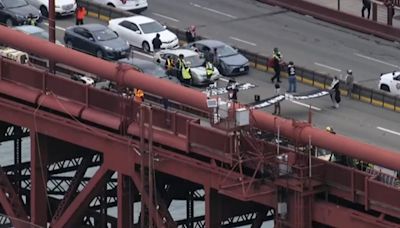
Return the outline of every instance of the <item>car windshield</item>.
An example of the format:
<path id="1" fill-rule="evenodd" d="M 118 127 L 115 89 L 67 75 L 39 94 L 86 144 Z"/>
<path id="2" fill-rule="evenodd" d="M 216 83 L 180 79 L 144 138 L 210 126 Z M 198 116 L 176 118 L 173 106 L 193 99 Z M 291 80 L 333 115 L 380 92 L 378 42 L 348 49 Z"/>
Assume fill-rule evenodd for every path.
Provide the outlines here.
<path id="1" fill-rule="evenodd" d="M 24 0 L 3 0 L 3 3 L 6 8 L 14 8 L 21 7 L 27 5 L 28 5 L 26 1 Z"/>
<path id="2" fill-rule="evenodd" d="M 100 41 L 104 41 L 111 40 L 119 38 L 118 37 L 114 32 L 108 29 L 103 30 L 93 31 L 93 35 L 94 35 L 96 40 Z"/>
<path id="3" fill-rule="evenodd" d="M 144 73 L 156 76 L 161 78 L 162 77 L 167 77 L 166 73 L 165 72 L 164 68 L 163 68 L 160 66 L 153 64 L 155 65 L 149 65 L 144 67 L 143 70 Z"/>
<path id="4" fill-rule="evenodd" d="M 158 22 L 154 21 L 152 22 L 141 24 L 141 28 L 142 28 L 144 34 L 155 33 L 161 32 L 165 30 L 165 28 Z"/>
<path id="5" fill-rule="evenodd" d="M 227 45 L 222 46 L 218 47 L 217 46 L 217 50 L 218 56 L 222 57 L 229 56 L 237 54 L 237 52 L 231 47 Z"/>
<path id="6" fill-rule="evenodd" d="M 203 65 L 205 61 L 205 59 L 204 58 L 200 58 L 200 56 L 198 55 L 192 55 L 194 56 L 189 56 L 185 57 L 185 62 L 190 62 L 191 67 L 198 67 Z"/>

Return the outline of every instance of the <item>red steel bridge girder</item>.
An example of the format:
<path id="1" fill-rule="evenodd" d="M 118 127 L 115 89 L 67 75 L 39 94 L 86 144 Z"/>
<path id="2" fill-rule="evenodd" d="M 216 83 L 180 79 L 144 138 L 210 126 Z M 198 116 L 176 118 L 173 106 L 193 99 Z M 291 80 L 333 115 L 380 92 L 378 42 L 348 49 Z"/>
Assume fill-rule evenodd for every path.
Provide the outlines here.
<path id="1" fill-rule="evenodd" d="M 53 115 L 40 111 L 34 112 L 32 108 L 20 107 L 14 103 L 1 99 L 0 101 L 3 116 L 0 117 L 3 121 L 9 121 L 33 128 L 38 132 L 58 138 L 103 152 L 105 155 L 105 162 L 103 165 L 108 169 L 121 171 L 127 175 L 132 175 L 132 165 L 139 160 L 136 154 L 132 149 L 133 145 L 127 143 L 125 138 L 115 135 L 111 136 L 105 132 L 100 131 L 96 129 L 95 133 L 77 124 L 73 121 L 67 120 L 58 117 L 58 119 Z M 275 132 L 279 126 L 280 132 L 287 137 L 294 139 L 299 143 L 303 143 L 308 142 L 310 136 L 314 145 L 321 143 L 322 147 L 334 150 L 340 152 L 345 151 L 349 148 L 346 145 L 342 148 L 336 148 L 325 140 L 337 140 L 341 138 L 314 129 L 308 126 L 302 126 L 290 121 L 274 117 L 258 112 L 254 112 L 258 125 L 261 128 L 266 130 L 271 129 Z M 172 162 L 169 165 L 167 162 L 157 167 L 161 171 L 165 171 L 169 173 L 174 173 L 170 170 L 181 164 Z M 399 158 L 395 156 L 393 157 L 385 157 L 377 161 L 390 165 L 396 165 L 398 160 L 391 163 L 385 163 L 391 159 Z M 192 169 L 198 169 L 203 172 L 202 176 L 206 175 L 205 169 L 193 166 Z M 125 82 L 120 78 L 132 71 L 127 70 L 124 74 L 119 74 L 120 82 Z M 361 145 L 349 139 L 349 143 L 356 146 Z M 322 133 L 324 140 L 317 140 L 321 135 L 317 133 Z M 200 105 L 204 103 L 204 100 L 196 100 Z M 66 132 L 56 132 L 60 127 Z M 215 184 L 218 189 L 218 182 L 211 181 L 211 184 Z M 214 170 L 216 175 L 222 173 L 218 170 Z M 379 150 L 385 154 L 391 151 Z M 351 157 L 358 154 L 349 152 Z M 32 115 L 36 123 L 32 122 Z M 64 216 L 71 217 L 73 215 L 65 215 Z M 358 157 L 363 159 L 362 154 Z M 106 149 L 111 147 L 114 150 Z M 360 148 L 353 148 L 357 151 Z M 231 195 L 238 196 L 231 192 Z M 189 160 L 186 164 L 191 164 Z M 166 156 L 167 159 L 172 157 Z M 216 180 L 218 177 L 211 179 Z M 141 79 L 145 80 L 144 76 Z M 14 112 L 9 111 L 14 109 Z M 6 72 L 10 74 L 13 72 Z M 99 140 L 101 137 L 103 141 Z M 185 177 L 190 179 L 192 177 Z"/>
<path id="2" fill-rule="evenodd" d="M 0 42 L 23 51 L 54 60 L 56 62 L 65 64 L 94 74 L 106 79 L 115 81 L 121 85 L 140 88 L 147 92 L 176 101 L 189 106 L 208 112 L 206 105 L 206 97 L 203 93 L 158 79 L 152 77 L 148 77 L 141 73 L 130 69 L 126 66 L 119 65 L 106 61 L 72 50 L 12 30 L 0 25 Z M 322 130 L 310 127 L 305 127 L 295 126 L 292 121 L 270 115 L 266 113 L 254 110 L 253 113 L 253 124 L 259 128 L 268 131 L 277 131 L 278 125 L 283 136 L 296 140 L 299 143 L 307 144 L 311 136 L 313 145 L 376 164 L 395 170 L 400 166 L 400 155 L 390 150 L 359 142 L 343 136 L 330 134 Z"/>

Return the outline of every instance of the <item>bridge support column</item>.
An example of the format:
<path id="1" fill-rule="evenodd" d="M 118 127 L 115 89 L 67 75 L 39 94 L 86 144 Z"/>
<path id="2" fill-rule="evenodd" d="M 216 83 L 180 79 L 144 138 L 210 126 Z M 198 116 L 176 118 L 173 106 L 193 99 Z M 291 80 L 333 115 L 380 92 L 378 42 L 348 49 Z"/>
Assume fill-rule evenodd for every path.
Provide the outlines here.
<path id="1" fill-rule="evenodd" d="M 221 208 L 220 199 L 217 191 L 213 189 L 212 190 L 209 186 L 205 186 L 205 227 L 208 228 L 220 227 L 221 221 Z"/>
<path id="2" fill-rule="evenodd" d="M 30 134 L 31 146 L 31 203 L 30 201 L 31 209 L 31 222 L 39 226 L 43 227 L 47 227 L 47 209 L 48 211 L 47 187 L 47 137 L 43 135 L 39 134 L 35 131 L 31 130 Z"/>
<path id="3" fill-rule="evenodd" d="M 133 226 L 133 216 L 134 214 L 133 205 L 134 199 L 133 201 L 134 192 L 135 190 L 129 177 L 122 175 L 124 174 L 118 173 L 118 184 L 117 188 L 118 188 L 117 192 L 118 208 L 118 228 L 132 228 Z"/>

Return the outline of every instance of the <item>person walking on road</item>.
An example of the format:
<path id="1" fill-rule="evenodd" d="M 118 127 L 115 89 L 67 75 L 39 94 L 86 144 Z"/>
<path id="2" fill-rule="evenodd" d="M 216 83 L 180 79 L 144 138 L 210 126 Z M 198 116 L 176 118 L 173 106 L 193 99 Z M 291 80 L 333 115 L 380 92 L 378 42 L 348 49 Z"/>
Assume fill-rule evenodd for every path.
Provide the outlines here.
<path id="1" fill-rule="evenodd" d="M 367 16 L 368 20 L 370 18 L 371 4 L 371 0 L 364 0 L 362 1 L 363 5 L 362 9 L 361 11 L 363 19 L 365 16 L 364 12 L 365 12 L 366 9 L 367 11 Z"/>
<path id="2" fill-rule="evenodd" d="M 340 83 L 337 77 L 338 76 L 335 76 L 331 84 L 330 89 L 330 97 L 332 101 L 334 109 L 335 108 L 339 108 L 339 104 L 341 100 L 340 94 L 339 83 Z"/>
<path id="3" fill-rule="evenodd" d="M 345 80 L 347 92 L 347 96 L 351 97 L 354 83 L 354 77 L 352 73 L 352 71 L 350 68 L 348 71 L 347 69 L 347 74 Z"/>
<path id="4" fill-rule="evenodd" d="M 83 25 L 84 23 L 84 19 L 87 13 L 86 9 L 82 6 L 79 6 L 76 11 L 76 25 Z"/>
<path id="5" fill-rule="evenodd" d="M 278 115 L 279 117 L 281 109 L 280 102 L 281 101 L 278 101 L 274 103 L 274 110 L 273 115 Z M 280 85 L 279 83 L 275 83 L 275 93 L 276 97 L 278 95 L 280 95 Z"/>
<path id="6" fill-rule="evenodd" d="M 160 39 L 160 35 L 161 34 L 157 33 L 155 38 L 152 41 L 152 42 L 154 53 L 158 52 L 160 50 L 162 43 Z"/>
<path id="7" fill-rule="evenodd" d="M 281 66 L 282 56 L 278 48 L 274 48 L 273 53 L 273 68 L 275 72 L 275 74 L 271 79 L 272 84 L 276 78 L 278 83 L 282 82 L 281 81 L 280 78 Z"/>
<path id="8" fill-rule="evenodd" d="M 296 71 L 295 66 L 293 62 L 294 61 L 290 61 L 288 67 L 288 76 L 289 88 L 287 92 L 292 93 L 296 93 Z"/>

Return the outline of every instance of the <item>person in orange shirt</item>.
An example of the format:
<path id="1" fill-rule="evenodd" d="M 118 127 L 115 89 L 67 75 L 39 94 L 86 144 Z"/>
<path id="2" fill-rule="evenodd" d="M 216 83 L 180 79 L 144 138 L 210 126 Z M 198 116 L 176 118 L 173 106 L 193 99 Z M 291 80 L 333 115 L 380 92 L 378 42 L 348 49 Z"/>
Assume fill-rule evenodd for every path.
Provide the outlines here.
<path id="1" fill-rule="evenodd" d="M 83 25 L 83 21 L 87 13 L 86 9 L 82 6 L 79 6 L 76 11 L 76 25 Z"/>
<path id="2" fill-rule="evenodd" d="M 143 90 L 139 89 L 135 89 L 134 92 L 134 101 L 139 102 L 137 103 L 142 103 L 144 100 L 144 94 Z"/>

